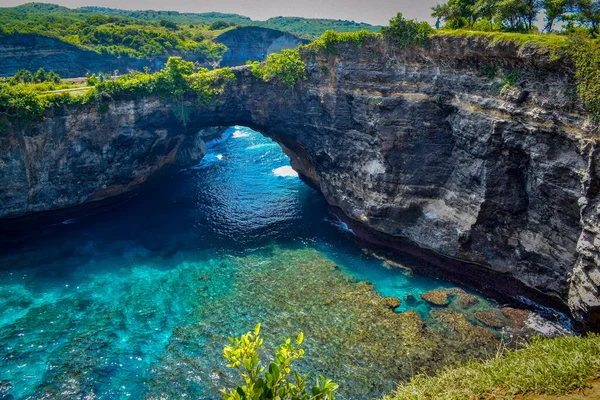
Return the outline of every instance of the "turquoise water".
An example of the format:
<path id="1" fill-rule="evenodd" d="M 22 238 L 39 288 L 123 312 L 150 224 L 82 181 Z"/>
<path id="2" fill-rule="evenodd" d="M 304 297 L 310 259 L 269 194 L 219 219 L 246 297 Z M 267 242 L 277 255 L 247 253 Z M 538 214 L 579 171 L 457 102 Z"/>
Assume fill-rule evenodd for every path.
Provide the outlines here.
<path id="1" fill-rule="evenodd" d="M 270 348 L 285 337 L 305 330 L 307 355 L 299 367 L 333 376 L 341 385 L 341 394 L 354 398 L 370 398 L 392 389 L 397 381 L 410 375 L 414 360 L 393 354 L 400 345 L 384 323 L 397 323 L 394 314 L 382 308 L 382 316 L 365 328 L 360 321 L 378 313 L 377 297 L 358 282 L 368 280 L 379 294 L 404 299 L 411 293 L 417 301 L 404 301 L 397 311 L 414 310 L 426 320 L 431 307 L 420 300 L 419 293 L 455 285 L 410 274 L 365 254 L 352 240 L 352 233 L 327 212 L 326 203 L 319 193 L 302 183 L 289 167 L 289 161 L 276 144 L 247 128 L 231 127 L 222 140 L 207 144 L 208 153 L 200 164 L 153 185 L 133 199 L 107 211 L 43 228 L 37 238 L 1 249 L 0 268 L 0 398 L 28 399 L 41 398 L 220 398 L 219 389 L 237 382 L 221 356 L 228 335 L 239 335 L 261 322 Z M 436 345 L 459 355 L 464 351 L 458 345 L 438 340 Z M 428 362 L 439 368 L 445 356 L 426 355 Z M 380 349 L 389 349 L 390 355 L 375 355 Z"/>

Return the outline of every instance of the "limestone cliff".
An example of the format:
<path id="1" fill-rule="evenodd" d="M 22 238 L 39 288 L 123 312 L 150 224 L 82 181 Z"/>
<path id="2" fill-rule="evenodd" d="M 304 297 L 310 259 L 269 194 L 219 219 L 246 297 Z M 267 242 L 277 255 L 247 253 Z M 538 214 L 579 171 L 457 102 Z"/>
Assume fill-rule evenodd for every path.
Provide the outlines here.
<path id="1" fill-rule="evenodd" d="M 4 151 L 0 157 L 0 215 L 6 217 L 81 204 L 125 192 L 168 163 L 187 162 L 202 156 L 196 133 L 201 127 L 234 124 L 252 126 L 280 143 L 292 160 L 292 166 L 321 191 L 329 203 L 360 224 L 391 238 L 400 236 L 442 255 L 462 261 L 463 277 L 486 268 L 489 285 L 500 292 L 509 290 L 496 277 L 513 279 L 532 291 L 569 304 L 574 316 L 589 328 L 599 329 L 599 239 L 598 216 L 600 208 L 597 140 L 580 101 L 574 95 L 574 80 L 569 64 L 536 47 L 453 37 L 434 37 L 430 50 L 416 49 L 400 50 L 375 38 L 362 46 L 343 45 L 333 54 L 303 51 L 309 78 L 292 89 L 254 79 L 247 68 L 236 68 L 237 82 L 228 89 L 217 105 L 195 109 L 189 126 L 177 128 L 169 106 L 152 99 L 114 103 L 104 115 L 93 107 L 59 110 L 32 128 L 11 127 L 2 137 Z M 511 75 L 516 84 L 500 91 Z"/>
<path id="2" fill-rule="evenodd" d="M 84 50 L 76 46 L 66 43 L 54 38 L 27 34 L 16 34 L 0 37 L 0 76 L 5 77 L 14 75 L 19 69 L 27 69 L 34 72 L 41 67 L 57 72 L 63 78 L 76 77 L 83 77 L 86 73 L 111 72 L 118 70 L 124 72 L 130 69 L 142 70 L 146 66 L 157 70 L 164 64 L 163 60 L 156 60 L 152 63 L 148 60 L 124 57 L 120 58 L 110 55 L 104 55 L 91 51 Z"/>
<path id="3" fill-rule="evenodd" d="M 221 43 L 227 46 L 227 50 L 222 57 L 220 61 L 220 67 L 245 65 L 247 61 L 263 61 L 268 54 L 281 52 L 281 50 L 295 48 L 300 45 L 308 43 L 308 40 L 301 39 L 289 33 L 277 30 L 259 27 L 240 27 L 225 32 L 216 38 L 216 42 Z"/>

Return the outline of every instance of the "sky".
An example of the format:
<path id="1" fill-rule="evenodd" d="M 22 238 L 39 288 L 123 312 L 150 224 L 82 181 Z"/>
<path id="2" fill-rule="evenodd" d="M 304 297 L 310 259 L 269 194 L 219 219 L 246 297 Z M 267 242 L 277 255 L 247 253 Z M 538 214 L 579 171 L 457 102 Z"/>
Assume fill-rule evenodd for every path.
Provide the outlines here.
<path id="1" fill-rule="evenodd" d="M 35 0 L 39 2 L 53 3 L 72 8 L 83 6 L 101 6 L 113 8 L 136 10 L 141 9 L 168 10 L 184 12 L 205 12 L 216 11 L 228 13 L 235 13 L 248 16 L 255 20 L 263 20 L 276 16 L 298 16 L 302 17 L 342 19 L 379 25 L 386 25 L 391 18 L 400 10 L 406 18 L 415 18 L 432 22 L 430 15 L 430 7 L 444 1 L 440 0 L 292 0 L 219 0 L 215 1 L 197 0 L 62 0 Z M 0 6 L 13 6 L 29 2 L 25 0 L 0 0 Z"/>

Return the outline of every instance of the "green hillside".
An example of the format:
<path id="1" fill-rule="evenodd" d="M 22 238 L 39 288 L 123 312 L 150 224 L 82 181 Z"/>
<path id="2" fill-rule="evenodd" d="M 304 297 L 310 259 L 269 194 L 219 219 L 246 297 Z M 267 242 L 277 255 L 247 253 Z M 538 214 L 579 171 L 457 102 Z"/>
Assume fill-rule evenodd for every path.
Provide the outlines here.
<path id="1" fill-rule="evenodd" d="M 31 3 L 12 8 L 0 8 L 0 35 L 16 33 L 27 34 L 37 34 L 57 38 L 63 41 L 103 54 L 111 54 L 120 56 L 143 57 L 195 54 L 204 56 L 209 60 L 218 60 L 226 49 L 224 45 L 213 42 L 215 37 L 228 28 L 213 31 L 209 25 L 177 24 L 167 20 L 149 21 L 105 15 L 89 10 L 71 9 L 50 4 Z"/>
<path id="2" fill-rule="evenodd" d="M 123 10 L 100 7 L 85 7 L 73 9 L 52 4 L 38 3 L 28 3 L 20 6 L 0 9 L 0 26 L 5 30 L 48 35 L 60 38 L 75 44 L 98 50 L 98 46 L 109 46 L 112 52 L 117 51 L 110 46 L 118 46 L 114 41 L 109 43 L 86 40 L 87 32 L 81 37 L 79 30 L 86 26 L 85 22 L 88 18 L 101 15 L 118 19 L 111 22 L 126 25 L 142 26 L 168 33 L 168 31 L 160 28 L 169 28 L 170 23 L 177 25 L 180 36 L 191 40 L 200 33 L 205 37 L 201 40 L 216 36 L 215 28 L 226 28 L 225 24 L 211 24 L 224 22 L 229 25 L 240 26 L 257 26 L 285 31 L 307 39 L 315 39 L 328 30 L 343 32 L 352 32 L 364 29 L 371 32 L 379 32 L 380 27 L 352 21 L 325 19 L 315 19 L 295 17 L 277 17 L 262 21 L 255 21 L 242 15 L 213 12 L 207 13 L 181 13 L 176 11 L 130 10 Z M 125 43 L 117 43 L 122 45 L 121 52 L 132 47 Z M 190 45 L 177 45 L 171 40 L 173 46 L 184 49 Z M 157 28 L 156 22 L 163 25 Z M 67 27 L 75 25 L 68 30 Z M 80 36 L 79 40 L 74 36 Z"/>

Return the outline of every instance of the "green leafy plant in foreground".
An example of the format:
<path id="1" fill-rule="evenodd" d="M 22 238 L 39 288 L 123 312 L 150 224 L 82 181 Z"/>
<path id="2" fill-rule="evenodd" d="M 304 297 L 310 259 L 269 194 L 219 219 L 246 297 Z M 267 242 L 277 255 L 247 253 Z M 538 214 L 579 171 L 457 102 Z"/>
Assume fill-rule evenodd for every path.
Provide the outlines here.
<path id="1" fill-rule="evenodd" d="M 339 388 L 337 384 L 321 376 L 316 379 L 316 384 L 308 392 L 307 384 L 310 373 L 302 375 L 290 367 L 293 362 L 303 357 L 305 351 L 299 347 L 303 341 L 303 333 L 299 334 L 294 345 L 289 338 L 277 350 L 274 361 L 269 363 L 268 370 L 261 364 L 258 353 L 263 344 L 263 340 L 260 336 L 260 324 L 257 324 L 253 332 L 248 332 L 237 338 L 229 338 L 230 344 L 224 348 L 224 356 L 229 363 L 228 367 L 238 370 L 245 383 L 232 390 L 222 390 L 225 400 L 260 400 L 275 399 L 286 400 L 330 400 L 334 399 L 334 392 Z M 294 376 L 294 382 L 287 377 Z"/>

